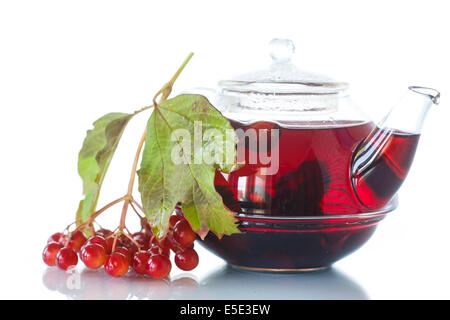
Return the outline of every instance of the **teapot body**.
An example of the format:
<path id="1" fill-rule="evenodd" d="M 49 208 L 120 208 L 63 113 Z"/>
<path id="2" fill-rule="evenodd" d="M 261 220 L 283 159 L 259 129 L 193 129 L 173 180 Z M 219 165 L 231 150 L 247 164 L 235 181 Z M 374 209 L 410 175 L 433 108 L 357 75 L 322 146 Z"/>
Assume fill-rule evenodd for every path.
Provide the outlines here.
<path id="1" fill-rule="evenodd" d="M 216 170 L 215 187 L 227 207 L 236 214 L 242 233 L 219 238 L 210 233 L 200 243 L 206 248 L 234 266 L 248 270 L 274 272 L 301 272 L 321 270 L 358 249 L 371 237 L 379 221 L 383 219 L 386 213 L 394 209 L 396 205 L 395 199 L 379 210 L 370 210 L 359 200 L 352 183 L 351 169 L 354 152 L 375 127 L 372 122 L 354 121 L 330 122 L 328 126 L 323 123 L 299 123 L 285 127 L 278 123 L 263 121 L 248 123 L 230 120 L 235 130 L 243 132 L 237 145 L 237 153 L 243 155 L 244 162 L 240 168 L 227 174 Z"/>
<path id="2" fill-rule="evenodd" d="M 306 123 L 299 122 L 294 126 L 293 121 L 288 128 L 273 122 L 261 121 L 247 124 L 231 120 L 232 127 L 241 132 L 237 146 L 238 155 L 242 156 L 243 164 L 240 168 L 228 174 L 217 172 L 215 179 L 216 190 L 221 194 L 225 204 L 231 209 L 249 215 L 280 217 L 292 217 L 355 214 L 366 212 L 367 208 L 361 203 L 354 191 L 350 171 L 354 151 L 375 126 L 372 122 L 356 121 L 334 121 L 327 124 L 323 122 L 315 123 L 310 122 Z"/>
<path id="3" fill-rule="evenodd" d="M 210 233 L 200 243 L 232 265 L 252 270 L 275 271 L 309 271 L 325 268 L 357 249 L 369 239 L 381 219 L 397 205 L 397 192 L 407 175 L 417 148 L 423 122 L 430 106 L 439 102 L 439 92 L 430 88 L 412 86 L 397 106 L 392 109 L 376 126 L 350 98 L 347 91 L 348 84 L 325 76 L 297 69 L 290 61 L 295 46 L 288 40 L 275 39 L 271 42 L 273 63 L 270 68 L 242 75 L 234 79 L 220 81 L 218 89 L 201 91 L 222 114 L 229 119 L 237 135 L 237 160 L 239 167 L 228 173 L 216 171 L 214 183 L 225 204 L 237 216 L 241 233 L 219 238 Z"/>

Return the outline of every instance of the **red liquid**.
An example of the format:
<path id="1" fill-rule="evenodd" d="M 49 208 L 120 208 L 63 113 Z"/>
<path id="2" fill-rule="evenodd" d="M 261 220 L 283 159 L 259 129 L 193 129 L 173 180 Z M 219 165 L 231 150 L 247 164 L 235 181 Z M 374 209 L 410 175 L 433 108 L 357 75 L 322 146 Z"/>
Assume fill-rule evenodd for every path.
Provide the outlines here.
<path id="1" fill-rule="evenodd" d="M 280 134 L 278 144 L 272 146 L 271 151 L 279 154 L 279 171 L 273 175 L 261 175 L 261 169 L 270 165 L 254 164 L 247 164 L 238 170 L 233 172 L 226 177 L 219 173 L 216 174 L 216 189 L 222 196 L 226 204 L 232 209 L 240 208 L 243 213 L 273 216 L 311 216 L 359 213 L 366 210 L 360 203 L 354 193 L 350 179 L 350 168 L 353 152 L 361 142 L 371 131 L 373 127 L 373 123 L 362 123 L 342 122 L 341 126 L 326 128 L 300 128 L 284 128 L 276 126 Z M 240 141 L 237 149 L 245 148 L 246 162 L 257 154 L 257 150 L 250 148 L 248 142 Z M 270 127 L 276 125 L 269 123 L 262 123 L 244 126 L 240 123 L 232 122 L 234 128 Z"/>
<path id="2" fill-rule="evenodd" d="M 374 126 L 370 123 L 341 122 L 342 126 L 330 128 L 311 129 L 295 128 L 282 128 L 272 123 L 262 122 L 246 126 L 237 122 L 232 122 L 234 129 L 265 128 L 278 129 L 280 134 L 278 142 L 273 146 L 269 145 L 270 155 L 279 155 L 279 171 L 272 175 L 263 175 L 261 169 L 269 167 L 258 162 L 254 164 L 247 164 L 252 159 L 259 159 L 258 147 L 253 146 L 247 141 L 240 141 L 237 148 L 245 151 L 246 165 L 226 176 L 217 172 L 215 182 L 217 191 L 221 194 L 226 204 L 233 210 L 248 214 L 254 214 L 270 216 L 308 216 L 365 213 L 368 208 L 374 210 L 382 209 L 396 193 L 407 174 L 412 162 L 420 135 L 384 130 L 376 130 L 371 133 Z M 367 136 L 371 146 L 360 152 L 362 142 Z"/>
<path id="3" fill-rule="evenodd" d="M 381 208 L 388 203 L 397 192 L 404 180 L 412 163 L 420 136 L 419 134 L 410 134 L 384 129 L 386 130 L 377 130 L 370 135 L 366 141 L 370 142 L 369 147 L 364 149 L 363 146 L 357 150 L 354 162 L 353 170 L 354 174 L 353 182 L 355 191 L 359 199 L 367 208 L 375 210 Z"/>
<path id="4" fill-rule="evenodd" d="M 385 216 L 380 215 L 369 218 L 356 216 L 349 219 L 297 220 L 255 219 L 240 218 L 240 228 L 244 233 L 225 236 L 220 239 L 210 232 L 201 243 L 208 249 L 232 265 L 251 268 L 265 269 L 275 271 L 281 271 L 327 267 L 359 248 L 368 240 L 373 233 L 377 224 Z"/>
<path id="5" fill-rule="evenodd" d="M 203 242 L 206 247 L 231 264 L 253 268 L 274 269 L 304 269 L 328 266 L 358 248 L 367 241 L 384 215 L 361 216 L 357 214 L 380 209 L 394 196 L 406 175 L 412 162 L 419 136 L 373 129 L 373 123 L 342 122 L 337 126 L 326 128 L 307 128 L 299 124 L 298 128 L 282 128 L 272 123 L 262 122 L 246 126 L 232 121 L 233 128 L 275 128 L 281 130 L 278 142 L 269 146 L 271 151 L 279 154 L 279 171 L 272 175 L 261 175 L 262 169 L 271 165 L 247 164 L 226 176 L 217 171 L 215 180 L 216 188 L 230 209 L 239 213 L 240 229 L 245 232 L 220 239 L 210 233 Z M 241 140 L 237 148 L 245 151 L 247 161 L 260 150 Z M 354 217 L 336 219 L 330 215 L 356 214 Z M 366 141 L 372 141 L 371 146 L 361 151 Z M 302 216 L 317 216 L 318 218 L 301 219 Z M 300 217 L 283 221 L 282 217 Z M 264 218 L 252 218 L 252 215 L 265 216 Z M 352 180 L 352 172 L 357 173 Z"/>

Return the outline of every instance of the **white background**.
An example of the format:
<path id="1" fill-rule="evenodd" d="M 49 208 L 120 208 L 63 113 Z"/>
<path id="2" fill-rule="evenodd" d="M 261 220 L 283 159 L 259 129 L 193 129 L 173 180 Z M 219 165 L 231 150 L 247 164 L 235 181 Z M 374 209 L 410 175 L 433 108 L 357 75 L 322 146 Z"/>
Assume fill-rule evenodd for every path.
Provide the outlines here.
<path id="1" fill-rule="evenodd" d="M 378 299 L 417 298 L 450 298 L 449 182 L 450 107 L 448 103 L 449 87 L 449 6 L 443 1 L 215 1 L 15 1 L 0 1 L 0 139 L 1 143 L 0 170 L 1 227 L 0 232 L 0 298 L 195 298 L 367 298 Z M 189 274 L 173 271 L 176 281 L 168 282 L 145 279 L 110 279 L 102 273 L 83 272 L 83 290 L 74 293 L 65 289 L 65 273 L 48 268 L 41 262 L 41 252 L 49 235 L 64 228 L 73 219 L 81 194 L 81 183 L 76 170 L 76 160 L 85 132 L 98 117 L 110 111 L 130 112 L 149 104 L 154 94 L 171 75 L 189 51 L 195 51 L 195 56 L 178 81 L 175 90 L 180 91 L 197 86 L 212 86 L 217 80 L 268 66 L 270 62 L 267 45 L 273 37 L 291 38 L 297 47 L 295 62 L 299 67 L 328 74 L 350 83 L 352 97 L 377 121 L 398 100 L 408 85 L 430 86 L 440 90 L 443 96 L 441 103 L 430 110 L 414 165 L 400 193 L 400 207 L 382 222 L 374 236 L 362 249 L 337 263 L 332 271 L 314 274 L 288 275 L 243 274 L 225 269 L 221 260 L 199 248 L 201 261 L 198 269 Z M 135 120 L 123 138 L 104 184 L 100 205 L 124 194 L 137 140 L 145 125 L 145 116 Z M 118 221 L 117 209 L 104 220 L 105 225 Z"/>

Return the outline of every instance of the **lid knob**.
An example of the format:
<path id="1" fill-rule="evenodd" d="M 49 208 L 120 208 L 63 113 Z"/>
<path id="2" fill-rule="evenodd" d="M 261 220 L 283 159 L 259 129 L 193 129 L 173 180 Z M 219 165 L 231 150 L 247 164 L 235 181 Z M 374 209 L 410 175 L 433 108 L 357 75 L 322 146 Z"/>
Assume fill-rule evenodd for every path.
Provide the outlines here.
<path id="1" fill-rule="evenodd" d="M 283 63 L 288 62 L 290 61 L 295 51 L 295 47 L 293 42 L 289 39 L 280 39 L 276 38 L 271 41 L 269 45 L 270 47 L 270 54 L 272 58 L 274 63 L 278 63 L 283 62 Z"/>

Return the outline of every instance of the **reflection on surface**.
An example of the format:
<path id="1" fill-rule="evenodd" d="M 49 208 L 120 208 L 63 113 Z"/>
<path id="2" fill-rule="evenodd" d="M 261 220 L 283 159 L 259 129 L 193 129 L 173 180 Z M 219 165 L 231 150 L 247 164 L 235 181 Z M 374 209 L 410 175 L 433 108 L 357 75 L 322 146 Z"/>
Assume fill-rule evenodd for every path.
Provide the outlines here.
<path id="1" fill-rule="evenodd" d="M 178 276 L 171 279 L 151 279 L 131 272 L 121 278 L 114 278 L 108 275 L 102 269 L 98 270 L 82 269 L 81 272 L 66 272 L 56 268 L 47 268 L 43 275 L 43 284 L 50 290 L 59 292 L 72 299 L 109 299 L 113 300 L 124 299 L 185 299 L 191 295 L 191 291 L 195 291 L 198 284 L 197 280 L 192 276 L 188 274 Z"/>
<path id="2" fill-rule="evenodd" d="M 367 299 L 368 297 L 362 288 L 355 282 L 342 273 L 333 268 L 322 271 L 307 273 L 286 274 L 268 273 L 264 273 L 241 270 L 226 266 L 214 272 L 208 276 L 202 281 L 201 286 L 205 292 L 209 299 L 278 299 L 282 300 L 295 299 Z"/>
<path id="3" fill-rule="evenodd" d="M 65 272 L 56 268 L 48 268 L 43 274 L 43 283 L 50 290 L 55 290 L 72 299 L 284 299 L 367 299 L 367 295 L 359 285 L 342 273 L 334 269 L 311 273 L 295 274 L 275 274 L 244 271 L 225 266 L 213 271 L 200 281 L 190 274 L 182 274 L 171 279 L 157 280 L 131 273 L 122 278 L 113 278 L 109 276 L 102 270 L 94 270 L 84 269 L 80 272 Z"/>

